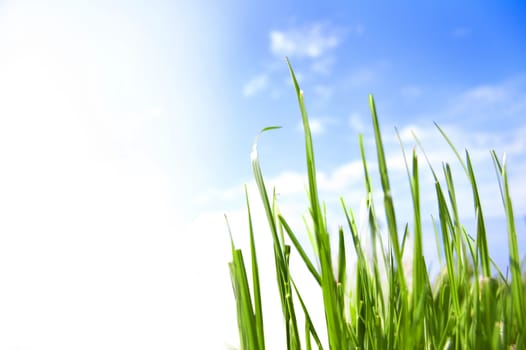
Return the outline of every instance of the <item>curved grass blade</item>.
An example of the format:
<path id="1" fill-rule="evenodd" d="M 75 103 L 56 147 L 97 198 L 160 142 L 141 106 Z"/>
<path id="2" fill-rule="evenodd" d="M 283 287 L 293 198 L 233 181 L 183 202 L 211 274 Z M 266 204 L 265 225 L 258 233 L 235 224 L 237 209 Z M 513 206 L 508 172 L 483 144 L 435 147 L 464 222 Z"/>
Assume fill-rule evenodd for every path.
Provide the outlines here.
<path id="1" fill-rule="evenodd" d="M 296 349 L 295 345 L 299 343 L 299 336 L 296 324 L 294 311 L 293 300 L 291 296 L 290 279 L 290 275 L 288 263 L 288 247 L 283 245 L 278 230 L 275 207 L 275 200 L 273 200 L 273 204 L 271 205 L 266 188 L 259 161 L 257 146 L 258 137 L 257 136 L 252 149 L 251 157 L 253 170 L 255 179 L 266 215 L 273 239 L 274 255 L 277 281 L 280 299 L 282 306 L 282 311 L 286 325 L 287 345 L 287 349 Z M 262 132 L 276 129 L 279 127 L 269 127 L 262 130 Z"/>

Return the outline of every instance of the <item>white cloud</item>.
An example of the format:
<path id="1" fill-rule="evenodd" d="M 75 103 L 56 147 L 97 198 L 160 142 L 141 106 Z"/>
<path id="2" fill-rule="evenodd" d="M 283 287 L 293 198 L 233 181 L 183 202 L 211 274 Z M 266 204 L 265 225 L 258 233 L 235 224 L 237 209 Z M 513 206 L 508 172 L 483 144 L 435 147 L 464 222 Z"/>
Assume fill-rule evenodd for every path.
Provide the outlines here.
<path id="1" fill-rule="evenodd" d="M 323 103 L 329 100 L 332 96 L 334 91 L 332 87 L 326 85 L 318 84 L 313 87 L 313 92 L 320 98 L 316 100 L 319 101 L 320 99 Z"/>
<path id="2" fill-rule="evenodd" d="M 359 24 L 358 25 L 354 27 L 353 32 L 356 36 L 362 36 L 364 35 L 366 30 L 364 25 Z"/>
<path id="3" fill-rule="evenodd" d="M 348 122 L 352 130 L 359 133 L 363 133 L 365 129 L 365 125 L 363 121 L 363 119 L 364 119 L 362 115 L 356 112 L 355 112 L 350 115 Z"/>
<path id="4" fill-rule="evenodd" d="M 270 95 L 272 99 L 276 100 L 280 98 L 283 94 L 283 93 L 280 89 L 276 88 L 275 88 L 271 90 Z"/>
<path id="5" fill-rule="evenodd" d="M 471 34 L 471 29 L 467 27 L 458 27 L 451 31 L 451 36 L 458 39 L 465 38 L 469 37 Z"/>
<path id="6" fill-rule="evenodd" d="M 319 190 L 328 193 L 337 193 L 347 191 L 350 185 L 361 184 L 362 168 L 361 161 L 354 161 L 342 165 L 334 169 L 329 172 L 319 171 L 317 175 Z M 308 182 L 307 174 L 291 171 L 284 171 L 277 176 L 268 180 L 268 184 L 269 188 L 276 188 L 277 192 L 283 197 L 301 195 L 305 195 Z"/>
<path id="7" fill-rule="evenodd" d="M 269 184 L 272 189 L 274 186 L 281 196 L 299 194 L 305 193 L 306 175 L 295 172 L 289 171 L 285 171 L 280 174 L 276 177 L 269 180 Z"/>
<path id="8" fill-rule="evenodd" d="M 328 75 L 332 72 L 332 68 L 335 62 L 335 61 L 334 57 L 325 57 L 315 60 L 311 65 L 311 71 L 314 73 L 324 75 Z"/>
<path id="9" fill-rule="evenodd" d="M 248 82 L 247 82 L 243 88 L 243 95 L 246 97 L 251 97 L 267 88 L 268 84 L 268 78 L 267 74 L 263 73 L 253 78 Z"/>
<path id="10" fill-rule="evenodd" d="M 313 119 L 309 121 L 309 123 L 310 129 L 313 135 L 318 135 L 324 133 L 326 129 L 325 124 L 321 119 Z"/>
<path id="11" fill-rule="evenodd" d="M 350 189 L 350 185 L 355 189 L 363 184 L 363 169 L 361 161 L 356 160 L 346 164 L 344 164 L 336 168 L 329 174 L 322 172 L 320 172 L 318 179 L 320 190 L 324 191 L 339 192 L 343 192 Z"/>
<path id="12" fill-rule="evenodd" d="M 284 56 L 293 57 L 300 57 L 317 58 L 321 57 L 331 50 L 337 47 L 341 41 L 340 35 L 333 29 L 325 25 L 319 24 L 296 28 L 285 31 L 274 30 L 270 32 L 270 49 L 273 54 L 281 58 Z"/>
<path id="13" fill-rule="evenodd" d="M 330 125 L 338 124 L 337 120 L 331 117 L 318 117 L 320 118 L 313 117 L 309 117 L 309 125 L 312 135 L 321 135 L 325 133 Z M 299 121 L 297 125 L 297 130 L 301 132 L 304 130 L 302 121 Z"/>
<path id="14" fill-rule="evenodd" d="M 489 104 L 493 104 L 501 102 L 509 96 L 509 92 L 507 91 L 507 87 L 502 85 L 483 85 L 470 89 L 463 95 L 464 99 L 472 101 L 474 103 L 478 103 L 483 102 Z"/>
<path id="15" fill-rule="evenodd" d="M 416 85 L 409 85 L 402 87 L 400 91 L 401 96 L 407 100 L 414 100 L 421 96 L 423 92 L 422 88 Z"/>
<path id="16" fill-rule="evenodd" d="M 356 70 L 349 75 L 348 82 L 349 85 L 355 87 L 363 86 L 372 82 L 376 79 L 377 74 L 375 69 L 365 67 L 367 68 L 363 68 Z"/>
<path id="17" fill-rule="evenodd" d="M 346 72 L 343 78 L 342 83 L 342 88 L 358 88 L 363 89 L 370 85 L 379 81 L 384 73 L 389 69 L 391 64 L 385 60 L 380 60 L 371 63 Z"/>
<path id="18" fill-rule="evenodd" d="M 503 121 L 503 128 L 507 122 L 506 120 L 510 122 L 522 120 L 526 119 L 526 79 L 522 76 L 518 76 L 502 82 L 494 84 L 485 84 L 476 86 L 458 94 L 458 96 L 452 100 L 446 110 L 440 113 L 452 119 L 460 118 L 463 121 L 477 127 L 482 123 L 495 122 L 497 119 Z"/>

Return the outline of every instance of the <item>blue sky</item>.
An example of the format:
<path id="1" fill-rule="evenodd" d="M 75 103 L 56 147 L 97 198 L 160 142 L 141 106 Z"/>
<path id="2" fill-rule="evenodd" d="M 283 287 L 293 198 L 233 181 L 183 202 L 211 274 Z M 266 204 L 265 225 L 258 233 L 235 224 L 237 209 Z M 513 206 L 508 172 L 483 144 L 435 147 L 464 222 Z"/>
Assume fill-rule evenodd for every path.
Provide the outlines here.
<path id="1" fill-rule="evenodd" d="M 228 213 L 238 245 L 246 245 L 243 183 L 256 201 L 249 156 L 254 138 L 263 127 L 280 124 L 284 128 L 261 136 L 259 149 L 263 170 L 280 194 L 281 208 L 304 239 L 301 216 L 305 213 L 305 171 L 300 116 L 284 57 L 288 55 L 304 90 L 314 136 L 321 194 L 326 201 L 332 229 L 344 221 L 337 205 L 340 194 L 358 214 L 364 196 L 357 138 L 363 132 L 373 173 L 375 166 L 367 95 L 373 92 L 383 130 L 400 223 L 409 220 L 406 175 L 393 128 L 398 127 L 408 152 L 414 145 L 410 130 L 416 131 L 436 167 L 446 160 L 454 165 L 466 228 L 472 229 L 473 211 L 464 176 L 432 122 L 442 125 L 460 149 L 469 148 L 481 188 L 492 251 L 501 266 L 506 262 L 506 235 L 501 204 L 489 150 L 507 154 L 522 255 L 526 252 L 526 64 L 526 7 L 520 2 L 373 2 L 268 1 L 260 4 L 230 0 L 220 2 L 149 1 L 19 1 L 0 1 L 0 333 L 0 349 L 122 349 L 215 348 L 236 343 L 235 309 L 228 275 L 229 245 L 223 214 Z M 261 212 L 255 215 L 260 245 L 268 248 L 269 239 Z M 425 252 L 437 267 L 434 239 L 428 221 Z M 280 344 L 279 313 L 267 312 L 268 324 L 279 324 L 268 344 Z M 434 213 L 433 190 L 424 190 L 423 208 L 428 218 Z M 271 257 L 262 253 L 263 277 L 273 284 Z M 274 288 L 265 289 L 268 306 L 277 301 Z M 433 186 L 422 159 L 423 186 Z M 316 293 L 307 297 L 316 306 Z"/>

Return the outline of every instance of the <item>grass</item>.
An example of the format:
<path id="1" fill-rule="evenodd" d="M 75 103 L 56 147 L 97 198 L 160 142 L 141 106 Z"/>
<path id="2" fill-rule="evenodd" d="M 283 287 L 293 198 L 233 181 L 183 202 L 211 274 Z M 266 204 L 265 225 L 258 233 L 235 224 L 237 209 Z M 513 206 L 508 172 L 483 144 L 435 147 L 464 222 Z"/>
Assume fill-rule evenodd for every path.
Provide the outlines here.
<path id="1" fill-rule="evenodd" d="M 419 160 L 415 149 L 409 158 L 404 153 L 413 209 L 413 223 L 400 232 L 390 186 L 389 175 L 374 98 L 369 97 L 388 234 L 387 246 L 379 234 L 379 214 L 375 210 L 372 185 L 362 135 L 359 140 L 367 198 L 368 222 L 373 248 L 365 247 L 359 234 L 354 213 L 341 198 L 342 209 L 346 218 L 346 228 L 338 229 L 338 247 L 332 247 L 322 203 L 318 195 L 314 149 L 304 99 L 293 70 L 287 60 L 299 105 L 304 129 L 308 182 L 310 225 L 307 229 L 313 234 L 314 259 L 310 257 L 285 219 L 278 210 L 275 194 L 269 196 L 259 163 L 256 138 L 252 154 L 253 171 L 272 237 L 276 283 L 280 298 L 286 337 L 283 349 L 324 349 L 323 344 L 334 350 L 345 349 L 526 349 L 526 286 L 521 268 L 513 211 L 505 159 L 500 161 L 493 150 L 492 155 L 507 222 L 510 279 L 500 271 L 489 254 L 484 216 L 469 152 L 461 155 L 441 128 L 437 126 L 461 164 L 470 183 L 476 217 L 476 231 L 473 239 L 461 222 L 458 213 L 459 206 L 450 165 L 445 163 L 440 170 L 444 180 L 441 184 L 439 172 L 425 159 L 435 181 L 435 189 L 425 188 L 436 193 L 438 212 L 434 222 L 439 256 L 444 257 L 445 263 L 439 276 L 431 280 L 423 251 L 423 231 L 420 205 Z M 249 198 L 246 194 L 250 241 L 250 264 L 244 261 L 243 252 L 235 247 L 232 237 L 232 261 L 229 265 L 236 304 L 241 349 L 265 350 L 265 333 L 257 254 Z M 321 292 L 325 318 L 323 324 L 315 324 L 303 299 L 294 281 L 294 273 L 290 268 L 290 256 L 293 249 L 301 258 Z M 412 266 L 404 266 L 402 258 L 406 249 L 412 249 Z M 348 274 L 347 261 L 353 250 L 357 258 L 354 270 Z M 352 237 L 352 246 L 346 246 L 345 234 Z M 382 271 L 387 271 L 387 281 L 382 282 Z M 412 237 L 413 247 L 407 247 L 408 237 Z M 367 257 L 367 248 L 373 252 L 372 259 Z M 327 339 L 320 339 L 322 326 Z M 416 140 L 424 155 L 423 147 L 415 135 Z M 264 132 L 278 127 L 268 127 Z"/>

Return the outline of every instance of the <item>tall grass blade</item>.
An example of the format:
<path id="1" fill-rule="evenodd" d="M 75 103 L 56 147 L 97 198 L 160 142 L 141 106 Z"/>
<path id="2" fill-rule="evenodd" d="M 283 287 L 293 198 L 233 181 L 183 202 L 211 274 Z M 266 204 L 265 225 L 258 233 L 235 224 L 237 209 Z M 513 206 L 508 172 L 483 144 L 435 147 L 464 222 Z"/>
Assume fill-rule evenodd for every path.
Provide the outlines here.
<path id="1" fill-rule="evenodd" d="M 526 329 L 526 311 L 525 288 L 523 284 L 523 277 L 521 269 L 520 257 L 518 248 L 517 233 L 515 225 L 515 221 L 509 185 L 508 175 L 506 165 L 506 159 L 504 158 L 502 166 L 496 156 L 495 152 L 492 152 L 493 159 L 496 166 L 499 169 L 502 180 L 502 187 L 501 192 L 505 210 L 507 224 L 509 251 L 509 261 L 511 272 L 512 281 L 511 281 L 513 309 L 515 312 L 517 323 L 517 327 L 522 330 Z M 525 334 L 521 334 L 520 339 L 520 343 L 526 345 L 526 331 Z"/>
<path id="2" fill-rule="evenodd" d="M 318 195 L 314 153 L 311 133 L 307 114 L 305 106 L 303 91 L 300 90 L 295 74 L 287 58 L 287 62 L 296 93 L 302 118 L 305 140 L 307 166 L 311 215 L 315 234 L 321 268 L 322 289 L 329 340 L 329 345 L 331 349 L 343 349 L 347 348 L 347 337 L 344 331 L 343 322 L 343 312 L 339 307 L 338 295 L 336 291 L 336 283 L 332 266 L 332 262 L 330 241 L 322 213 Z"/>
<path id="3" fill-rule="evenodd" d="M 233 260 L 229 265 L 232 283 L 236 300 L 239 332 L 241 346 L 243 350 L 254 349 L 264 349 L 259 346 L 257 326 L 252 304 L 252 300 L 246 271 L 242 253 L 241 250 L 235 248 L 230 227 L 228 220 L 225 215 L 225 217 L 231 241 L 232 251 L 232 258 Z"/>
<path id="4" fill-rule="evenodd" d="M 275 202 L 271 205 L 266 188 L 261 169 L 257 149 L 257 137 L 253 147 L 251 155 L 252 165 L 255 179 L 266 214 L 273 240 L 276 275 L 279 294 L 282 306 L 282 311 L 286 325 L 287 349 L 295 349 L 295 345 L 299 340 L 299 336 L 295 319 L 293 300 L 291 297 L 290 274 L 288 264 L 287 247 L 282 244 L 282 240 L 279 236 L 276 214 L 273 209 Z M 276 129 L 278 127 L 270 127 L 262 130 L 262 132 Z"/>
<path id="5" fill-rule="evenodd" d="M 449 164 L 442 163 L 443 179 L 439 179 L 419 139 L 413 134 L 433 176 L 438 210 L 438 221 L 431 215 L 441 270 L 435 281 L 431 282 L 424 254 L 425 239 L 421 208 L 422 185 L 416 147 L 407 158 L 397 129 L 411 193 L 413 218 L 398 229 L 383 142 L 373 97 L 369 97 L 388 237 L 385 245 L 374 203 L 373 182 L 369 173 L 363 138 L 359 134 L 359 143 L 364 175 L 366 214 L 358 225 L 352 210 L 340 199 L 353 244 L 346 244 L 346 229 L 339 225 L 333 257 L 327 222 L 327 208 L 319 199 L 312 137 L 303 94 L 299 87 L 294 71 L 287 61 L 299 105 L 304 133 L 308 183 L 307 195 L 309 200 L 308 217 L 303 218 L 314 255 L 310 256 L 279 210 L 275 189 L 270 198 L 265 185 L 258 157 L 256 136 L 251 156 L 254 175 L 272 237 L 277 289 L 279 294 L 286 338 L 286 350 L 312 349 L 327 344 L 331 350 L 364 349 L 424 349 L 428 350 L 477 349 L 498 349 L 509 350 L 526 349 L 526 276 L 521 265 L 508 176 L 505 159 L 501 163 L 493 150 L 492 155 L 504 208 L 508 238 L 511 279 L 502 273 L 489 252 L 485 220 L 470 154 L 466 150 L 464 160 L 443 130 L 436 125 L 458 159 L 468 179 L 472 193 L 476 226 L 475 235 L 470 235 L 461 221 L 459 200 L 456 193 L 453 173 Z M 250 239 L 251 281 L 240 249 L 236 249 L 228 221 L 227 225 L 231 241 L 232 259 L 229 266 L 235 300 L 241 349 L 265 349 L 262 297 L 252 215 L 247 190 L 245 186 Z M 294 281 L 290 269 L 291 249 L 292 245 L 321 289 L 327 338 L 321 340 L 312 315 Z M 295 305 L 299 301 L 304 317 L 304 334 L 300 335 Z M 352 250 L 356 256 L 355 270 L 349 274 Z M 412 253 L 412 265 L 404 266 L 402 258 Z M 280 127 L 271 126 L 261 131 L 266 132 Z M 407 277 L 404 270 L 410 268 L 412 273 Z M 495 278 L 489 275 L 496 270 Z M 361 229 L 367 230 L 365 238 Z"/>
<path id="6" fill-rule="evenodd" d="M 472 187 L 475 209 L 478 213 L 477 218 L 477 241 L 481 262 L 483 275 L 488 278 L 491 277 L 491 264 L 490 260 L 487 240 L 486 227 L 479 194 L 478 188 L 473 169 L 471 160 L 468 152 L 466 151 L 467 166 L 468 170 L 469 177 Z"/>
<path id="7" fill-rule="evenodd" d="M 247 187 L 245 186 L 245 190 L 246 204 L 248 216 L 250 240 L 250 248 L 251 252 L 253 285 L 254 294 L 255 316 L 255 323 L 259 349 L 265 349 L 265 340 L 264 331 L 263 312 L 261 298 L 261 291 L 260 286 L 259 271 L 255 243 L 253 226 Z"/>
<path id="8" fill-rule="evenodd" d="M 305 251 L 302 246 L 285 219 L 281 214 L 278 217 L 281 224 L 290 239 L 306 265 L 308 269 L 311 273 L 319 285 L 321 286 L 321 277 L 316 269 Z"/>
<path id="9" fill-rule="evenodd" d="M 384 206 L 391 245 L 393 249 L 396 263 L 396 269 L 399 275 L 398 281 L 402 289 L 402 294 L 405 295 L 407 289 L 402 260 L 401 248 L 399 244 L 395 211 L 391 191 L 385 155 L 380 128 L 373 96 L 369 94 L 369 104 L 372 115 L 372 118 L 376 144 L 378 163 L 382 187 L 384 194 Z"/>

